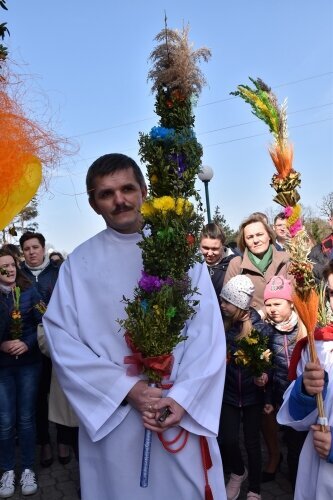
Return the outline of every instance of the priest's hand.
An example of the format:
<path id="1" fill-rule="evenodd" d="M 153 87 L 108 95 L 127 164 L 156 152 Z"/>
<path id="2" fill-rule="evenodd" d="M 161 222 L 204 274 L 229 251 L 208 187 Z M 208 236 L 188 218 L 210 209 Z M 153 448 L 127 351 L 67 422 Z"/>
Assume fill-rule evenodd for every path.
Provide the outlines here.
<path id="1" fill-rule="evenodd" d="M 305 367 L 303 374 L 303 382 L 305 390 L 308 395 L 313 396 L 317 394 L 322 392 L 324 387 L 324 371 L 322 367 L 318 363 L 308 362 Z"/>
<path id="2" fill-rule="evenodd" d="M 143 416 L 143 422 L 145 427 L 153 431 L 161 433 L 170 428 L 177 426 L 180 422 L 182 418 L 185 413 L 185 409 L 180 405 L 173 399 L 169 397 L 161 398 L 157 403 L 153 405 L 152 410 L 144 413 Z M 164 421 L 159 420 L 165 408 L 168 408 L 168 413 Z"/>
<path id="3" fill-rule="evenodd" d="M 126 398 L 129 404 L 139 411 L 142 414 L 147 411 L 151 411 L 153 407 L 160 399 L 162 395 L 162 389 L 157 387 L 152 387 L 148 386 L 148 382 L 141 380 L 136 383 L 129 392 Z"/>
<path id="4" fill-rule="evenodd" d="M 330 427 L 326 427 L 326 432 L 323 432 L 320 425 L 316 424 L 311 426 L 313 433 L 313 439 L 314 447 L 317 452 L 322 459 L 326 460 L 331 450 L 332 438 Z"/>

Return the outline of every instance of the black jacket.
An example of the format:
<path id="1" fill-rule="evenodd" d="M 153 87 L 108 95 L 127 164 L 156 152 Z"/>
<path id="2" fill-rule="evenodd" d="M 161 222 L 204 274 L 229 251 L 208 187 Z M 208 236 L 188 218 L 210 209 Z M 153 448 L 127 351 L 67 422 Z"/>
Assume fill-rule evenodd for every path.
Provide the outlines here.
<path id="1" fill-rule="evenodd" d="M 226 256 L 217 264 L 212 266 L 208 266 L 208 270 L 216 293 L 218 298 L 219 299 L 223 284 L 225 275 L 230 261 L 237 255 L 232 254 L 227 256 Z"/>
<path id="2" fill-rule="evenodd" d="M 224 387 L 223 403 L 239 407 L 247 406 L 257 404 L 263 404 L 270 401 L 270 396 L 266 394 L 264 388 L 255 385 L 253 373 L 248 368 L 237 365 L 233 359 L 233 355 L 238 348 L 238 345 L 235 339 L 240 332 L 241 324 L 240 322 L 226 333 L 226 337 L 228 357 L 228 363 L 226 368 L 225 389 Z M 270 325 L 261 320 L 260 316 L 254 308 L 250 308 L 250 317 L 254 328 L 264 336 L 270 337 L 272 333 L 272 329 Z"/>
<path id="3" fill-rule="evenodd" d="M 27 276 L 38 291 L 46 305 L 49 303 L 53 290 L 57 280 L 59 271 L 59 267 L 55 264 L 51 262 L 47 265 L 43 271 L 41 271 L 39 275 L 35 276 L 26 265 L 24 261 L 21 266 L 22 272 Z"/>

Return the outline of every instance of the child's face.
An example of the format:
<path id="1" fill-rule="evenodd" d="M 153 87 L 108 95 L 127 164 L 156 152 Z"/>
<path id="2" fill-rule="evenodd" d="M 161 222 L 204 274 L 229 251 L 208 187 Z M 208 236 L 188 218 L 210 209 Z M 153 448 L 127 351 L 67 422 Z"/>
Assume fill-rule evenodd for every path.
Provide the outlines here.
<path id="1" fill-rule="evenodd" d="M 280 323 L 288 320 L 292 312 L 292 303 L 285 299 L 281 299 L 274 298 L 268 299 L 265 303 L 266 311 L 267 315 L 270 319 L 276 323 Z"/>
<path id="2" fill-rule="evenodd" d="M 224 316 L 229 317 L 233 317 L 238 310 L 238 307 L 237 307 L 231 303 L 223 299 L 221 299 L 221 309 Z"/>

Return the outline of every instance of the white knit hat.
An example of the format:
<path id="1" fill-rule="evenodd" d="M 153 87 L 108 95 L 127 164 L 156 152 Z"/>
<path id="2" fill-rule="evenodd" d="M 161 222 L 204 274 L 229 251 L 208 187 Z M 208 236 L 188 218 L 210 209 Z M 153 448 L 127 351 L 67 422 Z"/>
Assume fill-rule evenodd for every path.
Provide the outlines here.
<path id="1" fill-rule="evenodd" d="M 220 296 L 228 302 L 238 307 L 243 310 L 248 310 L 250 305 L 255 288 L 251 280 L 247 276 L 243 275 L 237 275 L 229 280 L 223 287 Z"/>

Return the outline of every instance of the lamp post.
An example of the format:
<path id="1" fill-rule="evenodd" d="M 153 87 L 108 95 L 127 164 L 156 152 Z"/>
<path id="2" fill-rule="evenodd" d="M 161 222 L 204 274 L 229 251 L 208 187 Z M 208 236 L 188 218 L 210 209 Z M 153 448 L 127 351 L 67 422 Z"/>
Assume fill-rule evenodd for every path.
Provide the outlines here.
<path id="1" fill-rule="evenodd" d="M 206 165 L 207 166 L 203 166 L 198 174 L 199 179 L 204 183 L 205 189 L 206 204 L 207 214 L 208 223 L 212 222 L 211 221 L 210 205 L 208 184 L 211 180 L 213 177 L 214 173 L 212 168 Z"/>

